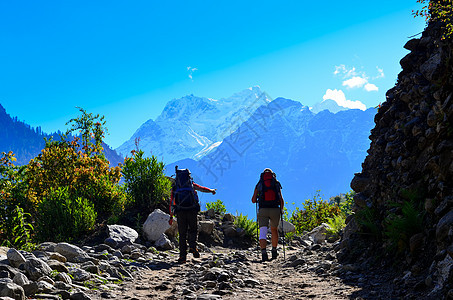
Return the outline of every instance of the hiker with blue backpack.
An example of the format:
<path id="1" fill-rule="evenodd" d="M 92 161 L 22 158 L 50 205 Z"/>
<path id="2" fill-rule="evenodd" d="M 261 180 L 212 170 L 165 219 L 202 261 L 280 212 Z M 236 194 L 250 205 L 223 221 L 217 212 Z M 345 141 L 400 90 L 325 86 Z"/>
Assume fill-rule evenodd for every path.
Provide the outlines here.
<path id="1" fill-rule="evenodd" d="M 276 180 L 276 174 L 271 169 L 267 168 L 260 174 L 260 179 L 255 188 L 251 203 L 257 203 L 259 208 L 257 214 L 257 219 L 259 230 L 259 243 L 261 251 L 262 260 L 263 262 L 268 260 L 268 255 L 266 250 L 267 242 L 267 235 L 269 223 L 270 222 L 272 251 L 271 249 L 272 259 L 276 259 L 278 255 L 277 251 L 278 239 L 278 227 L 282 214 L 284 203 L 283 197 L 281 193 L 281 186 L 280 182 Z"/>
<path id="2" fill-rule="evenodd" d="M 172 225 L 174 214 L 177 218 L 179 237 L 179 243 L 180 255 L 177 263 L 185 263 L 187 256 L 187 237 L 188 235 L 189 252 L 192 253 L 194 258 L 199 258 L 200 254 L 196 246 L 197 242 L 198 224 L 198 213 L 200 210 L 200 206 L 197 191 L 215 194 L 217 190 L 201 186 L 193 182 L 189 169 L 179 169 L 176 165 L 175 170 L 176 174 L 171 193 L 170 210 L 170 217 L 169 224 Z"/>

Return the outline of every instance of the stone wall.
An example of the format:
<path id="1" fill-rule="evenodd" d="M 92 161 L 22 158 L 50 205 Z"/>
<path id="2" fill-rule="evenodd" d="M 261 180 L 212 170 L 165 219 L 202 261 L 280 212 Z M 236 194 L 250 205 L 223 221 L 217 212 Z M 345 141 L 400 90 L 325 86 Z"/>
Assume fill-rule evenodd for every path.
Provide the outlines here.
<path id="1" fill-rule="evenodd" d="M 420 278 L 432 292 L 440 291 L 445 292 L 453 287 L 451 267 L 445 273 L 445 265 L 451 266 L 453 262 L 449 255 L 453 255 L 453 63 L 453 40 L 442 40 L 440 25 L 432 22 L 425 30 L 420 38 L 410 40 L 403 46 L 411 52 L 400 61 L 403 70 L 398 76 L 397 84 L 387 92 L 385 101 L 379 109 L 375 117 L 376 126 L 371 132 L 371 145 L 361 173 L 356 174 L 351 183 L 353 190 L 357 192 L 355 199 L 355 218 L 349 222 L 341 245 L 351 253 L 360 240 L 365 240 L 363 224 L 358 218 L 361 212 L 368 211 L 374 219 L 375 225 L 382 235 L 369 239 L 368 252 L 384 253 L 389 245 L 385 235 L 386 223 L 393 216 L 403 216 L 401 205 L 410 201 L 423 219 L 423 230 L 406 237 L 406 247 L 400 247 L 398 252 L 391 252 L 399 267 L 416 279 L 420 273 Z"/>

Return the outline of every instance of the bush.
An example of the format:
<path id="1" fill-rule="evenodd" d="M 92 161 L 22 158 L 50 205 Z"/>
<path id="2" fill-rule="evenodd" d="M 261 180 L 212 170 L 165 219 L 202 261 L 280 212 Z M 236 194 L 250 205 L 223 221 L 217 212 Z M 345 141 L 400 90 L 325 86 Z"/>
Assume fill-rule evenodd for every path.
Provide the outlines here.
<path id="1" fill-rule="evenodd" d="M 164 170 L 165 166 L 163 162 L 159 162 L 155 156 L 148 157 L 144 157 L 144 152 L 141 150 L 137 151 L 133 151 L 133 158 L 126 158 L 122 171 L 125 183 L 125 190 L 129 195 L 131 200 L 130 205 L 133 207 L 150 211 L 154 208 L 167 202 L 171 189 L 171 182 L 164 174 Z"/>
<path id="2" fill-rule="evenodd" d="M 346 226 L 345 222 L 345 218 L 344 216 L 340 214 L 327 219 L 327 223 L 330 227 L 332 229 L 328 230 L 328 231 L 333 234 L 339 234 L 344 227 Z"/>
<path id="3" fill-rule="evenodd" d="M 313 199 L 307 199 L 303 204 L 303 209 L 301 210 L 296 207 L 295 211 L 293 211 L 290 218 L 290 222 L 295 225 L 297 234 L 303 234 L 304 231 L 310 231 L 316 227 L 322 224 L 327 222 L 329 218 L 332 218 L 340 214 L 340 208 L 335 204 L 331 204 L 321 198 L 318 191 L 318 194 L 313 197 Z"/>
<path id="4" fill-rule="evenodd" d="M 248 218 L 248 216 L 241 213 L 242 214 L 236 215 L 234 222 L 235 226 L 244 230 L 245 231 L 245 235 L 255 241 L 256 241 L 257 237 L 258 227 L 257 222 L 253 220 Z"/>
<path id="5" fill-rule="evenodd" d="M 207 210 L 212 209 L 218 214 L 223 215 L 226 213 L 226 208 L 223 202 L 219 199 L 214 202 L 210 202 L 206 203 L 206 208 Z"/>
<path id="6" fill-rule="evenodd" d="M 123 190 L 118 186 L 121 176 L 121 172 L 119 167 L 110 168 L 107 160 L 101 155 L 94 154 L 94 149 L 89 150 L 90 155 L 79 150 L 78 138 L 76 138 L 72 141 L 47 141 L 46 146 L 36 158 L 31 160 L 27 167 L 27 181 L 29 188 L 29 194 L 35 196 L 33 205 L 34 207 L 32 214 L 36 209 L 47 197 L 50 190 L 57 190 L 61 188 L 66 188 L 70 198 L 74 199 L 79 197 L 90 201 L 93 205 L 99 216 L 101 221 L 108 218 L 111 214 L 117 214 L 123 210 L 126 196 Z"/>
<path id="7" fill-rule="evenodd" d="M 393 206 L 401 209 L 401 214 L 392 214 L 386 218 L 385 223 L 384 234 L 386 239 L 390 245 L 389 250 L 401 253 L 402 252 L 409 247 L 409 240 L 413 235 L 423 231 L 423 218 L 424 214 L 421 209 L 417 209 L 413 201 L 406 201 L 402 204 L 394 204 Z"/>
<path id="8" fill-rule="evenodd" d="M 382 239 L 381 238 L 381 232 L 382 232 L 379 225 L 378 224 L 378 220 L 376 211 L 373 209 L 367 207 L 355 213 L 356 219 L 361 229 L 360 233 L 364 235 L 370 236 L 378 240 Z"/>
<path id="9" fill-rule="evenodd" d="M 95 225 L 96 217 L 94 206 L 88 199 L 77 197 L 69 192 L 68 187 L 55 189 L 51 188 L 49 193 L 40 204 L 38 210 L 38 236 L 40 240 L 47 241 L 70 241 L 81 236 L 81 235 L 89 230 Z"/>
<path id="10" fill-rule="evenodd" d="M 0 245 L 10 247 L 28 250 L 32 247 L 31 240 L 31 235 L 33 231 L 33 227 L 31 224 L 31 215 L 24 210 L 27 208 L 27 187 L 24 181 L 24 167 L 17 167 L 12 163 L 16 160 L 12 152 L 7 153 L 2 152 L 0 159 Z"/>

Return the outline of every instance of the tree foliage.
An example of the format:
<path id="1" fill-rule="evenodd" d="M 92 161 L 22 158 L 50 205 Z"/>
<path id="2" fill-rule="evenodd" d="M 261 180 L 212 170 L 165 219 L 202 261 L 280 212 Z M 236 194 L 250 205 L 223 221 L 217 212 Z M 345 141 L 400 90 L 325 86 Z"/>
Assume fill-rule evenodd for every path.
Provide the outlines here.
<path id="1" fill-rule="evenodd" d="M 439 21 L 441 24 L 443 32 L 442 39 L 450 39 L 453 35 L 453 0 L 418 0 L 416 1 L 424 6 L 420 9 L 413 12 L 414 17 L 420 16 L 425 18 L 428 23 L 432 21 Z"/>

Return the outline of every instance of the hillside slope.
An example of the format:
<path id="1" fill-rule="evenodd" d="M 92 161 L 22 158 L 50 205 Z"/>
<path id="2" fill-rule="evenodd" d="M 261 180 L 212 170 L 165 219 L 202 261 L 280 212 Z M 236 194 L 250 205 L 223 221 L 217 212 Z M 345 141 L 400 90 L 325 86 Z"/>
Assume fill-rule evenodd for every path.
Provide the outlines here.
<path id="1" fill-rule="evenodd" d="M 53 136 L 56 140 L 59 136 L 59 133 L 48 134 L 41 131 L 40 127 L 34 128 L 24 122 L 18 120 L 17 117 L 11 117 L 6 111 L 0 103 L 0 153 L 12 151 L 17 159 L 16 164 L 19 165 L 26 165 L 32 158 L 36 157 L 45 146 L 45 138 L 49 138 Z M 110 148 L 107 144 L 103 143 L 104 152 L 106 157 L 109 161 L 111 166 L 117 166 L 118 164 L 123 162 L 123 158 L 117 154 L 114 150 Z"/>

